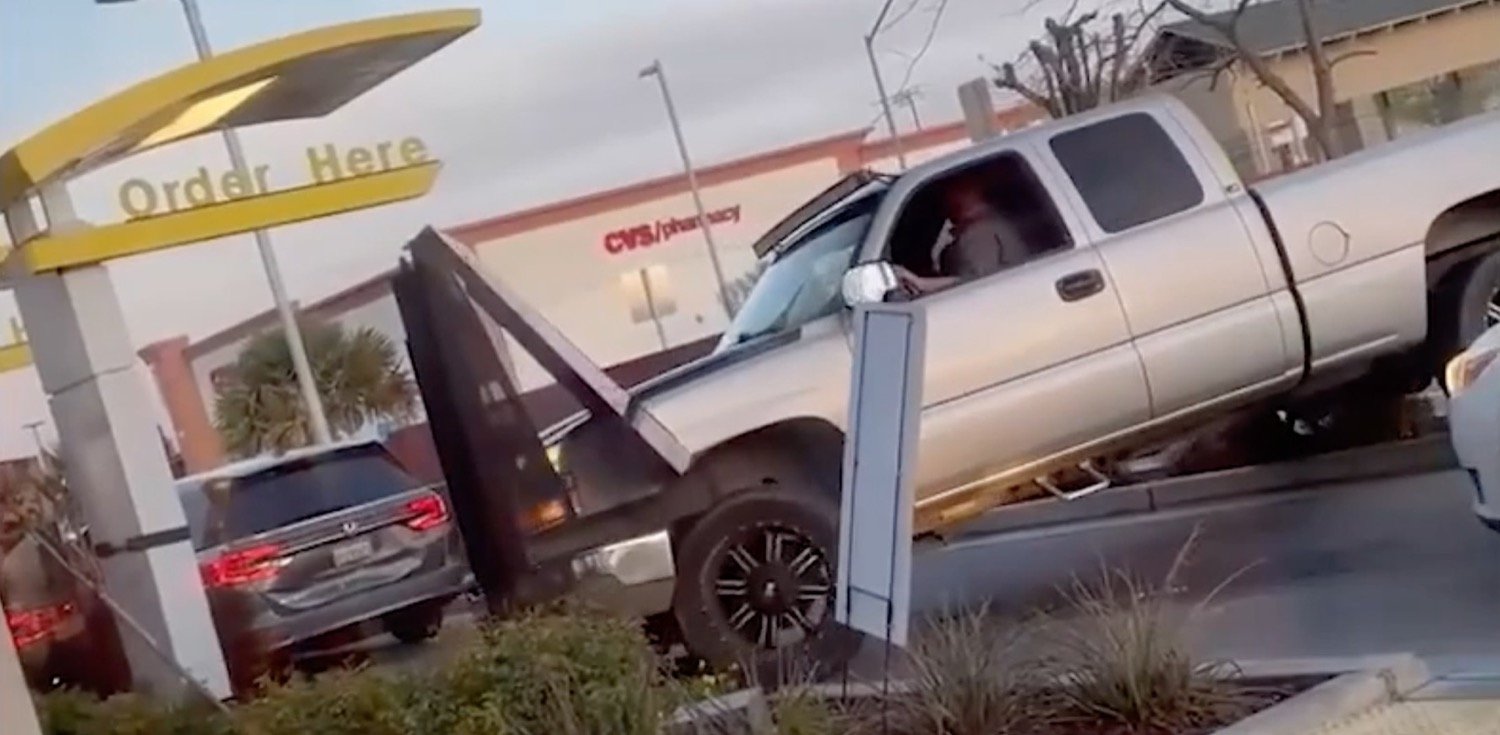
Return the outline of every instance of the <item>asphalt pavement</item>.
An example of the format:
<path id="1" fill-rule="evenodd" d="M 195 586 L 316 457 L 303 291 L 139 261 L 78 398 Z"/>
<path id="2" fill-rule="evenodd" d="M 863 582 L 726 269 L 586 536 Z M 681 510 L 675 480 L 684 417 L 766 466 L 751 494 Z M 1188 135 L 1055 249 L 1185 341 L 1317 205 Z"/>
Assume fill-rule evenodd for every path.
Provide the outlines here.
<path id="1" fill-rule="evenodd" d="M 952 607 L 985 603 L 998 614 L 1017 615 L 1058 604 L 1058 586 L 1076 575 L 1098 575 L 1101 567 L 1124 568 L 1150 579 L 1161 579 L 1196 527 L 1200 535 L 1173 598 L 1179 610 L 1187 610 L 1231 576 L 1238 574 L 1186 627 L 1185 634 L 1202 655 L 1240 659 L 1294 658 L 1412 652 L 1434 660 L 1440 669 L 1463 669 L 1467 663 L 1500 656 L 1500 536 L 1482 527 L 1469 510 L 1470 486 L 1463 473 L 1445 472 L 1235 499 L 1160 513 L 961 540 L 917 560 L 913 584 L 914 608 L 930 613 Z"/>
<path id="2" fill-rule="evenodd" d="M 993 614 L 1019 618 L 1040 609 L 1060 609 L 1060 588 L 1076 575 L 1085 579 L 1105 568 L 1123 569 L 1150 580 L 1161 580 L 1196 527 L 1199 535 L 1170 599 L 1185 620 L 1184 635 L 1203 657 L 1248 660 L 1415 653 L 1428 659 L 1435 672 L 1495 671 L 1500 658 L 1500 535 L 1481 527 L 1468 508 L 1470 487 L 1463 473 L 1444 472 L 1244 497 L 1145 515 L 955 539 L 944 547 L 922 550 L 914 561 L 913 602 L 915 624 L 945 611 L 983 604 Z M 406 668 L 445 659 L 474 641 L 466 616 L 454 616 L 437 642 L 409 647 L 372 641 L 375 662 Z M 1232 576 L 1233 580 L 1194 616 L 1186 613 Z"/>

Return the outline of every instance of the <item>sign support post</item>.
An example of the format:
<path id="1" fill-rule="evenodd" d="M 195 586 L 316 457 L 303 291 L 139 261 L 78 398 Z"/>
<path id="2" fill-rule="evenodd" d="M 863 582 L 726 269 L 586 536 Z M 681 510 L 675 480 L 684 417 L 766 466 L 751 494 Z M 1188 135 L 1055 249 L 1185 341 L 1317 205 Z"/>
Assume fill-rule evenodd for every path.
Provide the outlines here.
<path id="1" fill-rule="evenodd" d="M 857 307 L 854 317 L 855 352 L 843 470 L 836 621 L 894 646 L 906 646 L 909 623 L 914 492 L 926 341 L 925 312 L 914 304 L 873 304 Z"/>

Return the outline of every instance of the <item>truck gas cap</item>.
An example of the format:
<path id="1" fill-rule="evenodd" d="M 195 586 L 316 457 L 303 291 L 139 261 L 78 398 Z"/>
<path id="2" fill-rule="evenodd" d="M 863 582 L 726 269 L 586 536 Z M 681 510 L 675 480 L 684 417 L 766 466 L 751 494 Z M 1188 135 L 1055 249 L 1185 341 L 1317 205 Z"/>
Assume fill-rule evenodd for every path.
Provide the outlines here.
<path id="1" fill-rule="evenodd" d="M 1348 255 L 1350 235 L 1338 224 L 1331 222 L 1322 222 L 1312 228 L 1309 235 L 1309 249 L 1314 258 L 1324 265 L 1334 266 L 1343 262 Z"/>

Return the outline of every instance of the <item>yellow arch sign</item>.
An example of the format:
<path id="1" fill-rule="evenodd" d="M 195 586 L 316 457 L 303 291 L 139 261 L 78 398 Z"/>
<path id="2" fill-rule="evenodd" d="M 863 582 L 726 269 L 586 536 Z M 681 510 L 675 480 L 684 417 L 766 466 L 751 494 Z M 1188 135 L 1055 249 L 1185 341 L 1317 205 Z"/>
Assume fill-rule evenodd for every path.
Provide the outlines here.
<path id="1" fill-rule="evenodd" d="M 238 49 L 174 70 L 135 85 L 64 118 L 0 154 L 0 209 L 60 176 L 72 177 L 155 147 L 211 131 L 221 126 L 238 127 L 274 121 L 320 117 L 329 113 L 477 27 L 481 19 L 478 10 L 453 10 L 400 15 L 321 28 Z"/>
<path id="2" fill-rule="evenodd" d="M 477 10 L 452 10 L 394 16 L 322 28 L 246 47 L 162 74 L 98 102 L 46 128 L 0 155 L 0 211 L 21 204 L 41 187 L 70 178 L 149 149 L 219 129 L 326 115 L 477 27 L 481 16 Z M 215 205 L 66 233 L 40 235 L 19 245 L 18 254 L 25 269 L 38 272 L 97 263 L 115 258 L 419 197 L 429 191 L 437 175 L 437 163 L 421 163 L 285 191 L 264 192 Z"/>

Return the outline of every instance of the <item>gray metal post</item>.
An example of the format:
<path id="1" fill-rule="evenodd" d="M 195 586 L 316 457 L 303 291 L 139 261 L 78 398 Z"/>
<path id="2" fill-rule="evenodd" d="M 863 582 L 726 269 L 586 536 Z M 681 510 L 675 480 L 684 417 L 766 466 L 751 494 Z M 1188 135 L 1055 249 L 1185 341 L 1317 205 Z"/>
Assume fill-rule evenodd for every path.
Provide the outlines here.
<path id="1" fill-rule="evenodd" d="M 836 620 L 850 627 L 898 646 L 906 646 L 909 622 L 914 492 L 913 487 L 919 439 L 926 338 L 925 314 L 919 304 L 864 304 L 855 309 L 853 329 L 854 350 L 847 424 L 850 433 L 845 443 L 841 505 Z"/>
<path id="2" fill-rule="evenodd" d="M 888 132 L 895 148 L 898 164 L 901 170 L 905 170 L 907 166 L 903 143 L 898 136 L 891 105 L 878 64 L 874 49 L 874 42 L 894 0 L 886 0 L 869 33 L 865 35 L 864 40 L 868 58 L 879 97 Z"/>
<path id="3" fill-rule="evenodd" d="M 682 161 L 701 228 L 703 232 L 715 277 L 721 306 L 729 318 L 734 317 L 729 301 L 726 283 L 717 248 L 702 200 L 695 170 L 692 164 L 670 92 L 665 73 L 660 61 L 656 60 L 640 73 L 640 77 L 655 76 L 659 84 L 676 142 Z"/>
<path id="4" fill-rule="evenodd" d="M 316 383 L 294 308 L 288 298 L 274 250 L 267 231 L 255 230 L 253 234 L 288 344 L 301 396 L 307 408 L 314 443 L 327 444 L 333 442 L 331 431 Z M 198 57 L 201 61 L 213 56 L 196 0 L 180 0 Z M 222 132 L 232 167 L 237 171 L 249 171 L 237 133 L 233 128 L 224 128 Z"/>

